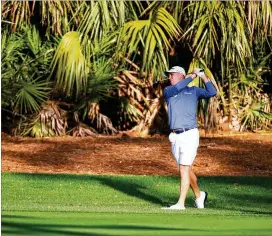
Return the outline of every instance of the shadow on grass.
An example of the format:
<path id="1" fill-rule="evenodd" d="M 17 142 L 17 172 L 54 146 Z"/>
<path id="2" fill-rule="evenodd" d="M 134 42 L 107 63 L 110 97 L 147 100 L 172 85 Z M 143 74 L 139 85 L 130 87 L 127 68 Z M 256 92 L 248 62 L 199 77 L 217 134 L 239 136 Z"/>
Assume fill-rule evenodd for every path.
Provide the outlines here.
<path id="1" fill-rule="evenodd" d="M 84 182 L 91 186 L 95 183 L 99 183 L 126 195 L 132 197 L 154 204 L 157 204 L 162 206 L 168 204 L 169 195 L 166 193 L 155 196 L 155 193 L 151 192 L 149 184 L 156 184 L 156 181 L 145 183 L 145 176 L 115 176 L 93 175 L 94 176 L 88 175 L 81 175 L 59 174 L 36 174 L 16 173 L 11 174 L 19 176 L 24 177 L 25 180 L 36 180 L 37 182 L 46 181 L 50 182 L 51 181 L 72 181 L 76 184 L 80 184 Z M 171 185 L 174 180 L 178 185 L 178 177 L 171 176 L 165 177 L 164 176 L 160 179 L 167 179 L 167 182 L 171 183 Z"/>
<path id="2" fill-rule="evenodd" d="M 212 209 L 233 210 L 239 206 L 239 211 L 243 211 L 247 213 L 272 214 L 271 208 L 272 196 L 268 191 L 272 189 L 272 183 L 271 178 L 267 177 L 203 177 L 199 179 L 204 179 L 204 189 L 208 182 L 215 183 L 216 185 L 220 185 L 223 190 L 224 188 L 223 194 L 217 196 L 217 192 L 212 192 L 214 199 L 208 207 Z M 176 203 L 178 196 L 178 191 L 176 194 L 170 193 L 167 196 L 167 193 L 158 195 L 148 188 L 148 186 L 144 185 L 139 181 L 131 179 L 130 181 L 123 179 L 106 176 L 93 176 L 92 178 L 107 186 L 119 191 L 129 196 L 135 197 L 148 202 L 164 206 L 168 206 Z M 255 187 L 262 188 L 261 192 L 247 192 L 252 186 Z M 178 177 L 165 177 L 173 183 L 174 179 L 178 188 Z M 188 199 L 191 206 L 194 206 L 194 199 L 190 195 Z M 260 211 L 252 210 L 252 206 L 258 208 L 259 204 Z M 237 192 L 236 188 L 240 188 L 239 192 Z M 263 206 L 267 206 L 268 208 L 263 208 Z M 200 188 L 202 183 L 200 182 Z M 167 189 L 166 185 L 165 189 Z"/>
<path id="3" fill-rule="evenodd" d="M 1 218 L 10 219 L 35 219 L 35 217 L 29 216 L 14 215 L 7 215 L 3 214 L 2 213 Z"/>
<path id="4" fill-rule="evenodd" d="M 229 177 L 221 176 L 219 177 L 203 177 L 199 178 L 199 182 L 202 183 L 203 188 L 209 192 L 211 197 L 207 203 L 207 208 L 212 209 L 238 211 L 251 214 L 272 215 L 272 177 L 248 177 L 244 176 L 238 177 Z M 216 186 L 217 191 L 215 191 L 214 186 Z"/>
<path id="5" fill-rule="evenodd" d="M 104 230 L 113 231 L 118 231 L 124 233 L 127 231 L 139 231 L 140 234 L 142 230 L 143 231 L 153 232 L 164 231 L 169 231 L 170 235 L 173 231 L 205 231 L 207 230 L 201 230 L 185 228 L 161 227 L 150 226 L 130 225 L 109 225 L 105 224 L 101 225 L 86 225 L 60 224 L 45 224 L 23 223 L 18 223 L 3 221 L 2 224 L 2 231 L 3 235 L 13 235 L 18 233 L 18 235 L 77 235 L 81 236 L 86 235 L 113 235 L 110 234 L 91 232 L 95 230 L 99 230 L 106 231 Z"/>
<path id="6" fill-rule="evenodd" d="M 222 210 L 227 210 L 240 212 L 248 214 L 272 215 L 272 191 L 271 193 L 272 185 L 271 177 L 200 177 L 199 180 L 200 187 L 204 190 L 209 192 L 209 198 L 207 204 L 207 209 Z M 48 181 L 48 185 L 50 188 L 50 182 L 54 181 L 72 182 L 75 187 L 83 183 L 87 186 L 97 185 L 98 183 L 124 194 L 130 197 L 137 198 L 148 203 L 160 205 L 157 207 L 170 205 L 176 201 L 178 197 L 178 186 L 179 182 L 177 177 L 162 176 L 158 177 L 132 176 L 105 176 L 69 175 L 59 174 L 55 175 L 45 174 L 6 174 L 9 175 L 24 177 L 22 181 L 26 180 L 43 181 Z M 186 204 L 189 208 L 194 207 L 194 200 L 191 192 L 187 199 Z M 154 186 L 158 180 L 163 187 L 159 190 L 161 191 L 154 192 Z M 110 201 L 114 201 L 112 196 L 108 196 Z M 2 184 L 3 191 L 6 187 Z M 168 184 L 171 188 L 168 192 Z M 177 187 L 174 191 L 173 185 Z M 90 203 L 92 200 L 92 196 L 90 196 Z M 102 206 L 106 202 L 101 202 Z M 59 191 L 65 191 L 64 187 L 63 189 Z"/>
<path id="7" fill-rule="evenodd" d="M 208 176 L 206 177 L 199 177 L 200 180 L 203 180 L 202 179 L 208 182 L 217 184 L 232 185 L 230 186 L 237 184 L 245 186 L 256 186 L 261 187 L 267 189 L 272 189 L 272 184 L 271 177 L 253 176 L 234 176 L 236 177 L 230 176 Z"/>
<path id="8" fill-rule="evenodd" d="M 272 193 L 267 193 L 263 192 L 263 195 L 255 194 L 242 193 L 238 193 L 226 194 L 225 196 L 226 200 L 225 204 L 220 204 L 219 200 L 216 204 L 215 204 L 211 207 L 215 209 L 232 210 L 236 209 L 235 210 L 243 212 L 249 214 L 272 215 L 272 203 L 271 205 L 272 200 L 271 195 L 269 196 Z M 229 202 L 230 204 L 227 203 Z"/>
<path id="9" fill-rule="evenodd" d="M 135 231 L 139 235 L 143 234 L 154 235 L 207 235 L 230 235 L 270 235 L 270 231 L 269 224 L 265 224 L 265 227 L 260 226 L 246 228 L 245 219 L 240 228 L 239 222 L 235 225 L 235 220 L 220 221 L 214 220 L 213 222 L 203 225 L 203 222 L 199 224 L 193 224 L 193 227 L 180 227 L 180 223 L 174 223 L 172 227 L 168 225 L 167 227 L 141 225 L 141 223 L 137 223 L 132 214 L 131 220 L 134 220 L 133 224 L 107 224 L 108 218 L 100 224 L 94 223 L 90 216 L 90 222 L 85 218 L 83 224 L 77 224 L 73 222 L 70 223 L 65 217 L 60 219 L 56 218 L 50 218 L 51 222 L 57 221 L 60 223 L 47 223 L 27 222 L 18 222 L 19 217 L 15 215 L 13 220 L 11 216 L 10 219 L 2 221 L 2 235 L 55 235 L 76 235 L 80 236 L 91 235 L 106 235 L 135 235 Z M 40 222 L 44 218 L 35 218 Z M 235 227 L 228 227 L 229 222 Z M 61 223 L 59 221 L 63 222 L 65 219 L 65 223 Z M 178 224 L 178 228 L 174 226 Z M 195 221 L 195 218 L 191 219 Z M 148 222 L 142 224 L 148 224 Z M 160 224 L 158 221 L 156 224 Z M 150 223 L 154 224 L 154 222 Z"/>
<path id="10" fill-rule="evenodd" d="M 136 183 L 138 182 L 133 180 L 129 182 L 127 180 L 123 179 L 119 179 L 110 177 L 102 176 L 94 176 L 93 178 L 98 181 L 104 185 L 112 188 L 132 197 L 136 197 L 142 200 L 152 203 L 156 204 L 160 204 L 161 205 L 166 203 L 160 198 L 162 197 L 155 197 L 153 192 L 148 191 L 148 187 L 138 183 Z"/>

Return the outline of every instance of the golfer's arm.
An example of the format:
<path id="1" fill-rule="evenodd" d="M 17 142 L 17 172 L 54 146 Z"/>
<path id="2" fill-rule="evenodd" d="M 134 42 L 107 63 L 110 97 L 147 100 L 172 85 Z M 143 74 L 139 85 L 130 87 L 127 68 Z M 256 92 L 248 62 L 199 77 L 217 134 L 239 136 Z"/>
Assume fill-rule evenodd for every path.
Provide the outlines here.
<path id="1" fill-rule="evenodd" d="M 192 77 L 189 77 L 179 82 L 175 85 L 173 86 L 169 86 L 164 89 L 164 97 L 167 99 L 171 97 L 176 95 L 178 93 L 183 89 L 193 80 Z"/>
<path id="2" fill-rule="evenodd" d="M 196 91 L 198 98 L 203 99 L 212 97 L 216 95 L 217 93 L 216 89 L 215 88 L 212 83 L 208 80 L 207 81 L 205 84 L 205 88 L 206 86 L 205 90 L 204 88 L 195 88 L 197 89 Z"/>
<path id="3" fill-rule="evenodd" d="M 205 84 L 210 81 L 206 76 L 206 75 L 202 76 L 201 78 Z"/>

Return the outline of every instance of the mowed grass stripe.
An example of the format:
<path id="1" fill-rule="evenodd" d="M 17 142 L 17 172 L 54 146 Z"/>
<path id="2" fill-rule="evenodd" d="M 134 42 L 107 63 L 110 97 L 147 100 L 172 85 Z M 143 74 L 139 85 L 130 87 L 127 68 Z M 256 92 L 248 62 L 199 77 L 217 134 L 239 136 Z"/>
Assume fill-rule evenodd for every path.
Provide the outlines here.
<path id="1" fill-rule="evenodd" d="M 272 182 L 270 177 L 199 177 L 199 183 L 202 189 L 209 192 L 209 200 L 207 205 L 207 209 L 199 210 L 194 208 L 194 199 L 193 194 L 190 190 L 186 206 L 186 211 L 182 212 L 171 212 L 159 209 L 163 206 L 176 203 L 178 197 L 179 187 L 179 180 L 178 176 L 173 177 L 169 176 L 109 176 L 99 175 L 31 174 L 24 174 L 2 173 L 2 211 L 35 211 L 39 212 L 43 211 L 60 212 L 101 212 L 116 213 L 120 212 L 135 213 L 177 214 L 205 216 L 210 215 L 228 216 L 229 215 L 242 215 L 271 217 L 272 209 Z"/>
<path id="2" fill-rule="evenodd" d="M 13 235 L 49 235 L 139 235 L 228 235 L 271 235 L 271 229 L 272 225 L 271 220 L 267 217 L 259 217 L 255 218 L 246 216 L 201 216 L 181 214 L 149 214 L 117 213 L 93 213 L 51 212 L 4 212 L 2 216 L 2 235 L 12 236 Z"/>

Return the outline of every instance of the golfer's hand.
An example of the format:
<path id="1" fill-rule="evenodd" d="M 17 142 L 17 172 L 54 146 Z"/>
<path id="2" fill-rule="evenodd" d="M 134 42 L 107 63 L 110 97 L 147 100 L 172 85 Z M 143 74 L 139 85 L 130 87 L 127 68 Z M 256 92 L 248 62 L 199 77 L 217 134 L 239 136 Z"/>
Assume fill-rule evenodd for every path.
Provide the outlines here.
<path id="1" fill-rule="evenodd" d="M 193 74 L 194 73 L 198 76 L 202 78 L 205 74 L 203 70 L 204 69 L 196 68 L 193 70 Z"/>

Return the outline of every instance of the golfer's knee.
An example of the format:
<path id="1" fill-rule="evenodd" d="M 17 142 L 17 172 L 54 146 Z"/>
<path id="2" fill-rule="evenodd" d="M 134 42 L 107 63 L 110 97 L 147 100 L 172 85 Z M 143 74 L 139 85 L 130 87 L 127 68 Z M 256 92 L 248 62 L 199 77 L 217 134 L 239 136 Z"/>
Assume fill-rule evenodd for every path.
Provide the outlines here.
<path id="1" fill-rule="evenodd" d="M 190 170 L 190 166 L 182 165 L 181 164 L 179 170 L 180 168 L 180 174 L 181 176 L 185 174 L 188 174 L 189 176 Z"/>

